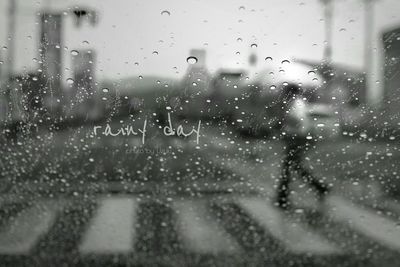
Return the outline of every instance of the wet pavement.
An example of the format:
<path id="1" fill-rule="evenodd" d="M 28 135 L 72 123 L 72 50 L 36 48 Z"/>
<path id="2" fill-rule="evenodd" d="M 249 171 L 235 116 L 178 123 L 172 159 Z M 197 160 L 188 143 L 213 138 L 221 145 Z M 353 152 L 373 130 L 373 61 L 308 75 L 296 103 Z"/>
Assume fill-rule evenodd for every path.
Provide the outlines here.
<path id="1" fill-rule="evenodd" d="M 282 145 L 277 139 L 246 139 L 224 130 L 211 128 L 206 129 L 199 145 L 193 140 L 171 139 L 167 141 L 153 138 L 154 142 L 144 147 L 155 152 L 138 151 L 126 154 L 127 149 L 134 149 L 138 140 L 134 138 L 94 139 L 84 131 L 73 136 L 61 133 L 48 139 L 44 136 L 5 147 L 16 163 L 5 168 L 8 186 L 3 188 L 0 204 L 0 266 L 268 266 L 395 266 L 400 259 L 400 204 L 383 181 L 384 177 L 395 177 L 399 153 L 395 145 L 384 143 L 365 143 L 344 139 L 334 145 L 321 142 L 307 160 L 313 170 L 331 184 L 333 189 L 324 209 L 318 209 L 314 193 L 298 180 L 294 182 L 291 198 L 294 204 L 294 209 L 284 212 L 274 204 L 275 186 L 279 175 Z M 367 161 L 369 168 L 361 168 Z"/>

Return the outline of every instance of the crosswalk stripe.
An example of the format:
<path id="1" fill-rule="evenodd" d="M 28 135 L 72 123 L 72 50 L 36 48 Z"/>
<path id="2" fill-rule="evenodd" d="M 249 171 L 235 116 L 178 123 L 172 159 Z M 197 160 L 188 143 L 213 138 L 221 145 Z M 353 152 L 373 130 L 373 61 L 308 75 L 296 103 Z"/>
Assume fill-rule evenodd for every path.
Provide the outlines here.
<path id="1" fill-rule="evenodd" d="M 212 215 L 207 212 L 206 202 L 201 200 L 195 201 L 180 201 L 174 202 L 174 207 L 178 215 L 178 221 L 180 232 L 182 233 L 185 246 L 189 248 L 191 251 L 199 253 L 208 253 L 212 254 L 223 253 L 232 253 L 238 251 L 239 247 L 235 240 L 229 236 L 229 234 L 217 223 L 216 219 L 211 217 Z"/>
<path id="2" fill-rule="evenodd" d="M 328 254 L 336 254 L 340 252 L 339 249 L 317 234 L 313 232 L 307 227 L 286 217 L 278 210 L 270 205 L 266 200 L 254 198 L 238 199 L 238 204 L 252 216 L 261 226 L 265 227 L 271 235 L 279 240 L 291 251 L 297 253 L 309 253 L 325 255 Z"/>
<path id="3" fill-rule="evenodd" d="M 134 199 L 126 197 L 114 197 L 112 198 L 106 198 L 102 200 L 99 208 L 94 218 L 89 224 L 90 225 L 85 234 L 82 242 L 79 247 L 80 253 L 125 253 L 131 251 L 133 248 L 133 243 L 135 236 L 135 229 L 136 215 L 138 204 Z"/>
<path id="4" fill-rule="evenodd" d="M 370 238 L 390 248 L 400 251 L 400 227 L 396 223 L 396 222 L 390 219 L 376 214 L 366 209 L 359 207 L 344 199 L 337 196 L 331 196 L 328 200 L 330 215 L 336 220 L 345 222 L 355 230 L 360 232 Z"/>
<path id="5" fill-rule="evenodd" d="M 42 235 L 46 233 L 54 222 L 57 214 L 61 207 L 60 203 L 52 202 L 38 202 L 37 204 L 26 210 L 22 211 L 14 221 L 6 228 L 0 232 L 0 254 L 29 254 L 30 251 L 34 246 Z"/>

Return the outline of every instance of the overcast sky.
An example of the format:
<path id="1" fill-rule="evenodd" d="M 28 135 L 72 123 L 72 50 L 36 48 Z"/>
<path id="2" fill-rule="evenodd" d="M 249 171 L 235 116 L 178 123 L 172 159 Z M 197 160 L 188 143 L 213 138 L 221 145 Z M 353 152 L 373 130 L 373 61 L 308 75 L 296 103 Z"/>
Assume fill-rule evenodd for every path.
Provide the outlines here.
<path id="1" fill-rule="evenodd" d="M 53 0 L 18 0 L 18 9 L 16 41 L 17 54 L 16 69 L 36 70 L 37 66 L 33 59 L 38 56 L 38 30 L 37 17 L 33 14 L 42 9 L 48 2 L 53 10 L 65 10 L 69 7 L 77 6 L 95 8 L 99 13 L 99 23 L 94 27 L 86 24 L 79 28 L 75 28 L 72 18 L 66 15 L 64 37 L 66 68 L 69 64 L 70 50 L 90 47 L 96 50 L 98 56 L 97 73 L 99 78 L 110 77 L 115 78 L 128 76 L 154 74 L 166 76 L 178 76 L 185 72 L 187 65 L 186 58 L 191 48 L 205 48 L 207 52 L 207 65 L 212 69 L 241 62 L 245 64 L 253 42 L 259 46 L 255 49 L 260 58 L 260 65 L 265 57 L 270 56 L 277 60 L 294 58 L 292 57 L 317 60 L 322 59 L 324 36 L 321 4 L 316 0 L 254 0 L 250 1 L 238 0 L 148 0 L 144 1 L 134 0 L 87 0 L 83 1 Z M 363 67 L 364 10 L 361 0 L 336 0 L 334 14 L 333 57 L 334 61 L 359 68 Z M 400 25 L 400 0 L 381 0 L 376 5 L 376 24 L 373 33 L 377 41 L 382 31 Z M 0 0 L 0 11 L 4 13 L 0 17 L 0 45 L 6 45 L 6 21 L 8 0 Z M 161 15 L 162 10 L 168 10 L 170 15 Z M 158 51 L 158 55 L 154 55 L 152 51 Z M 83 43 L 88 40 L 89 45 Z"/>

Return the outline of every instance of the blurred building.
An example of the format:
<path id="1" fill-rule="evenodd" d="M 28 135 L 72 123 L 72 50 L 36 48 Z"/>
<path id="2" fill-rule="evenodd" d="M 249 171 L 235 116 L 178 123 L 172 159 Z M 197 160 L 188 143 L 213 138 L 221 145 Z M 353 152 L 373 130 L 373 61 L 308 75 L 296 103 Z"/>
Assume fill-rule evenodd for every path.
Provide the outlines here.
<path id="1" fill-rule="evenodd" d="M 72 92 L 73 96 L 77 98 L 78 102 L 85 102 L 89 100 L 93 94 L 94 88 L 94 63 L 96 59 L 96 54 L 91 50 L 74 50 L 72 57 L 72 62 L 73 80 L 74 80 Z"/>
<path id="2" fill-rule="evenodd" d="M 195 62 L 189 63 L 187 71 L 183 79 L 183 85 L 184 91 L 186 95 L 191 95 L 194 91 L 199 92 L 198 91 L 206 93 L 210 92 L 211 75 L 208 70 L 206 66 L 206 51 L 203 49 L 193 49 L 189 51 L 190 57 L 195 59 Z"/>
<path id="3" fill-rule="evenodd" d="M 42 79 L 44 83 L 42 87 L 45 105 L 53 115 L 61 112 L 62 102 L 62 86 L 61 82 L 62 76 L 62 37 L 63 31 L 62 18 L 62 14 L 58 13 L 52 13 L 44 12 L 41 14 L 40 35 L 40 54 L 42 75 Z"/>
<path id="4" fill-rule="evenodd" d="M 72 81 L 69 85 L 67 92 L 70 100 L 70 106 L 74 113 L 76 117 L 83 117 L 81 116 L 90 117 L 97 116 L 95 93 L 95 71 L 96 53 L 92 50 L 87 49 L 83 50 L 72 50 L 72 66 L 73 76 Z"/>
<path id="5" fill-rule="evenodd" d="M 194 65 L 193 63 L 193 67 L 198 68 L 205 68 L 206 66 L 206 51 L 203 49 L 191 49 L 190 51 L 190 55 L 191 57 L 195 57 L 197 60 L 197 61 Z"/>
<path id="6" fill-rule="evenodd" d="M 384 51 L 384 99 L 383 108 L 391 124 L 396 125 L 394 124 L 400 123 L 399 112 L 400 90 L 400 26 L 399 28 L 389 31 L 383 34 L 382 38 Z"/>

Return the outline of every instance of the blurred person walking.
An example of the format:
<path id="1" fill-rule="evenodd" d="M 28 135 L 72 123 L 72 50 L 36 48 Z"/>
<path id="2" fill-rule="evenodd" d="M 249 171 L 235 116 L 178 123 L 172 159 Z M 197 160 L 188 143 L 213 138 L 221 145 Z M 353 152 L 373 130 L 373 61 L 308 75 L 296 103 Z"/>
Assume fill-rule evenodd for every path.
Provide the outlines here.
<path id="1" fill-rule="evenodd" d="M 284 87 L 281 100 L 283 113 L 281 123 L 283 140 L 285 144 L 285 156 L 282 165 L 281 175 L 277 190 L 276 202 L 281 209 L 286 210 L 290 208 L 289 196 L 290 190 L 290 183 L 293 179 L 291 169 L 295 171 L 300 175 L 304 182 L 313 187 L 317 192 L 319 202 L 323 203 L 326 196 L 329 190 L 327 185 L 313 175 L 309 169 L 304 165 L 303 160 L 306 154 L 313 146 L 315 141 L 310 137 L 313 129 L 311 120 L 309 116 L 309 105 L 303 98 L 302 88 L 295 84 L 289 84 Z"/>

